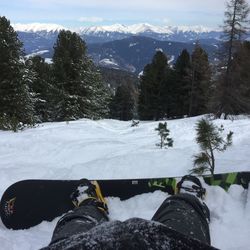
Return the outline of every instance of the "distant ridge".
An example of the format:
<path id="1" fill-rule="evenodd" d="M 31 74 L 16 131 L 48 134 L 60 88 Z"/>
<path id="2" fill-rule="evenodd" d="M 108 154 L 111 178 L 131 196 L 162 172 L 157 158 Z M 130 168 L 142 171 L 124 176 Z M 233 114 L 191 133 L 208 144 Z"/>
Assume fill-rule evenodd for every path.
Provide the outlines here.
<path id="1" fill-rule="evenodd" d="M 45 23 L 31 23 L 27 24 L 15 23 L 11 25 L 13 26 L 13 27 L 16 31 L 23 32 L 58 32 L 61 30 L 66 29 L 67 31 L 67 28 L 63 26 L 57 24 Z"/>
<path id="2" fill-rule="evenodd" d="M 149 32 L 161 34 L 170 34 L 184 32 L 204 33 L 208 33 L 213 31 L 218 32 L 219 30 L 215 28 L 210 28 L 203 26 L 198 25 L 194 26 L 159 26 L 153 25 L 146 23 L 142 23 L 130 25 L 117 24 L 102 26 L 97 26 L 83 27 L 72 29 L 65 27 L 61 25 L 50 23 L 31 23 L 27 24 L 15 23 L 11 25 L 15 28 L 15 30 L 23 32 L 34 32 L 45 31 L 49 32 L 53 31 L 54 32 L 62 30 L 62 29 L 74 31 L 81 34 L 95 34 L 99 33 L 112 32 L 128 34 L 134 34 L 134 35 L 142 33 Z"/>

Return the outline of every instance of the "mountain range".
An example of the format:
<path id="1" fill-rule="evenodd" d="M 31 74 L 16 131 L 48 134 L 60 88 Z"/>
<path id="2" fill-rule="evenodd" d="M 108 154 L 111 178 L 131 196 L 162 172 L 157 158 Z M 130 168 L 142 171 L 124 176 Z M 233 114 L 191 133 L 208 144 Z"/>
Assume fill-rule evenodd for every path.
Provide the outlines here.
<path id="1" fill-rule="evenodd" d="M 119 39 L 123 39 L 128 37 L 132 35 L 138 35 L 152 38 L 157 40 L 166 41 L 188 42 L 191 40 L 209 39 L 213 39 L 217 40 L 220 38 L 221 32 L 217 30 L 213 30 L 202 26 L 194 26 L 190 27 L 184 26 L 175 27 L 167 26 L 162 27 L 158 26 L 155 26 L 145 23 L 127 26 L 119 24 L 108 26 L 104 26 L 86 27 L 78 29 L 78 33 L 86 37 L 86 41 L 93 43 L 101 42 L 105 42 Z"/>
<path id="2" fill-rule="evenodd" d="M 217 29 L 213 29 L 202 26 L 155 26 L 147 23 L 143 23 L 126 26 L 121 24 L 116 24 L 108 26 L 100 26 L 82 27 L 74 29 L 69 29 L 60 25 L 52 24 L 33 23 L 31 24 L 13 24 L 14 29 L 20 32 L 31 33 L 38 33 L 39 35 L 47 37 L 47 34 L 56 33 L 63 29 L 68 30 L 74 31 L 81 35 L 87 43 L 96 43 L 105 42 L 124 39 L 133 35 L 138 35 L 152 38 L 158 40 L 166 41 L 189 42 L 195 40 L 220 40 L 221 35 L 221 31 Z"/>
<path id="3" fill-rule="evenodd" d="M 157 49 L 161 49 L 168 55 L 170 63 L 175 61 L 180 53 L 185 48 L 191 52 L 197 39 L 208 53 L 211 61 L 216 58 L 215 53 L 221 42 L 220 38 L 222 33 L 218 30 L 209 29 L 202 26 L 196 26 L 188 27 L 184 26 L 178 27 L 174 27 L 166 26 L 162 27 L 144 23 L 145 24 L 137 24 L 128 26 L 117 24 L 106 26 L 84 27 L 72 30 L 76 32 L 86 41 L 88 48 L 88 52 L 96 64 L 106 67 L 112 68 L 123 69 L 132 72 L 139 73 L 147 63 L 151 61 L 152 57 Z M 18 33 L 20 40 L 24 43 L 25 53 L 29 55 L 38 54 L 46 58 L 51 58 L 53 54 L 53 46 L 61 29 L 68 29 L 58 24 L 46 24 L 35 23 L 27 25 L 14 23 L 13 27 Z"/>

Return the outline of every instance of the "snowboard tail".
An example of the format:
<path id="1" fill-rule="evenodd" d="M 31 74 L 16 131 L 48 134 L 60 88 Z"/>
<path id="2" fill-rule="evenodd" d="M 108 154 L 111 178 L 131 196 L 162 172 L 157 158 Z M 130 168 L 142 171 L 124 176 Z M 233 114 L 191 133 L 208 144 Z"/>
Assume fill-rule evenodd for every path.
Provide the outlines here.
<path id="1" fill-rule="evenodd" d="M 50 221 L 59 216 L 74 208 L 74 206 L 70 198 L 70 196 L 81 182 L 78 180 L 24 180 L 11 185 L 3 194 L 0 205 L 0 212 L 2 221 L 7 228 L 16 229 L 24 229 L 29 228 L 38 224 L 45 220 Z M 180 177 L 167 177 L 165 178 L 130 179 L 112 180 L 97 180 L 104 197 L 118 197 L 122 200 L 124 200 L 140 194 L 152 192 L 160 190 L 169 194 L 175 194 L 176 183 L 182 178 Z M 226 190 L 233 184 L 241 185 L 245 188 L 247 188 L 250 180 L 250 172 L 238 172 L 234 173 L 218 174 L 212 176 L 203 176 L 205 182 L 210 185 L 217 185 Z"/>

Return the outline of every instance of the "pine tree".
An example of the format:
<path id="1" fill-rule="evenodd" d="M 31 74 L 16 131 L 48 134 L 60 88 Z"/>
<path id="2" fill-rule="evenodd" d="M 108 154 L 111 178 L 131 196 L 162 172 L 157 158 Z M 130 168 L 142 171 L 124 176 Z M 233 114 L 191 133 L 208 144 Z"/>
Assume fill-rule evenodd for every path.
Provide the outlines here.
<path id="1" fill-rule="evenodd" d="M 224 36 L 226 41 L 226 47 L 227 51 L 226 58 L 227 62 L 226 64 L 227 68 L 226 69 L 227 73 L 229 73 L 231 69 L 231 65 L 234 53 L 239 41 L 243 40 L 243 35 L 246 34 L 249 27 L 249 23 L 248 16 L 250 12 L 250 9 L 248 3 L 244 0 L 229 0 L 227 3 L 225 15 L 224 28 Z"/>
<path id="2" fill-rule="evenodd" d="M 233 115 L 243 111 L 243 112 L 249 109 L 249 102 L 247 102 L 242 94 L 243 91 L 238 89 L 238 82 L 234 75 L 238 69 L 234 67 L 234 56 L 241 47 L 241 42 L 244 38 L 244 36 L 249 28 L 249 21 L 248 17 L 250 10 L 248 3 L 244 0 L 229 0 L 227 3 L 225 15 L 224 28 L 225 50 L 223 54 L 223 58 L 221 67 L 220 74 L 216 82 L 216 89 L 212 103 L 212 107 L 214 112 L 217 117 L 220 117 L 224 112 L 224 116 L 225 120 L 231 113 Z M 250 59 L 248 57 L 247 61 Z"/>
<path id="3" fill-rule="evenodd" d="M 237 98 L 238 103 L 235 103 L 236 108 L 235 111 L 236 114 L 243 113 L 250 114 L 250 60 L 250 42 L 246 41 L 239 47 L 239 48 L 235 54 L 233 59 L 232 66 L 232 72 L 233 82 L 237 82 L 237 88 L 233 91 L 236 91 L 239 98 Z"/>
<path id="4" fill-rule="evenodd" d="M 117 88 L 115 95 L 113 99 L 111 111 L 111 118 L 113 118 L 126 121 L 133 119 L 135 115 L 136 99 L 136 92 L 134 87 L 130 84 L 123 84 Z"/>
<path id="5" fill-rule="evenodd" d="M 107 87 L 104 84 L 101 74 L 94 65 L 92 61 L 88 59 L 88 64 L 89 66 L 85 72 L 84 76 L 86 85 L 86 97 L 87 105 L 85 102 L 85 106 L 87 111 L 86 116 L 89 118 L 93 119 L 108 118 L 110 114 L 110 104 L 112 99 L 111 90 Z"/>
<path id="6" fill-rule="evenodd" d="M 84 59 L 86 50 L 85 44 L 77 34 L 69 31 L 62 30 L 59 34 L 56 43 L 54 47 L 54 53 L 53 58 L 54 68 L 53 72 L 55 83 L 57 87 L 60 91 L 57 105 L 55 107 L 56 120 L 73 120 L 83 116 L 81 112 L 86 114 L 86 110 L 82 110 L 85 108 L 80 106 L 81 96 L 86 96 L 86 86 L 84 85 L 83 74 L 85 68 L 86 68 Z"/>
<path id="7" fill-rule="evenodd" d="M 184 49 L 180 55 L 177 59 L 177 60 L 174 67 L 176 72 L 175 102 L 176 104 L 175 115 L 178 117 L 183 117 L 184 115 L 188 115 L 189 111 L 189 106 L 191 87 L 192 74 L 191 61 L 190 55 L 186 49 Z"/>
<path id="8" fill-rule="evenodd" d="M 160 136 L 160 142 L 161 143 L 155 144 L 161 148 L 166 147 L 173 147 L 173 139 L 169 137 L 170 131 L 167 127 L 167 123 L 161 123 L 161 121 L 158 125 L 158 127 L 154 130 L 158 131 L 158 135 Z"/>
<path id="9" fill-rule="evenodd" d="M 142 120 L 150 120 L 154 119 L 153 113 L 151 110 L 151 101 L 152 97 L 151 94 L 152 88 L 153 76 L 150 64 L 149 64 L 144 67 L 143 74 L 140 79 L 139 91 L 138 110 L 139 118 Z"/>
<path id="10" fill-rule="evenodd" d="M 4 17 L 0 17 L 0 97 L 0 129 L 11 129 L 15 131 L 21 128 L 25 125 L 33 125 L 35 121 L 34 118 L 34 109 L 33 102 L 29 87 L 29 81 L 30 81 L 28 72 L 25 68 L 23 61 L 22 43 L 19 41 L 17 33 L 14 30 L 9 21 Z"/>
<path id="11" fill-rule="evenodd" d="M 171 80 L 171 70 L 168 65 L 168 61 L 166 55 L 161 51 L 157 51 L 153 58 L 152 63 L 145 66 L 143 73 L 141 77 L 140 86 L 140 90 L 138 107 L 138 111 L 140 119 L 145 120 L 158 120 L 163 117 L 168 115 L 169 111 L 170 111 L 171 95 L 170 91 L 172 82 Z"/>
<path id="12" fill-rule="evenodd" d="M 233 87 L 232 91 L 229 96 L 230 100 L 230 110 L 232 115 L 245 114 L 250 114 L 250 70 L 249 72 L 250 64 L 250 42 L 243 42 L 238 48 L 233 57 L 231 64 L 231 71 L 229 74 L 231 83 Z"/>
<path id="13" fill-rule="evenodd" d="M 198 43 L 197 43 L 194 50 L 192 54 L 192 62 L 191 85 L 189 97 L 189 116 L 194 116 L 203 114 L 207 112 L 207 107 L 210 93 L 211 85 L 211 71 L 208 59 L 208 56 L 206 52 L 202 49 Z"/>
<path id="14" fill-rule="evenodd" d="M 35 114 L 38 120 L 38 122 L 44 122 L 52 120 L 52 116 L 51 112 L 53 104 L 52 105 L 52 100 L 53 96 L 52 95 L 51 74 L 51 66 L 45 62 L 45 59 L 39 56 L 35 56 L 33 57 L 28 59 L 25 63 L 30 73 L 29 73 L 32 79 L 31 80 L 30 87 L 33 92 L 34 97 L 35 101 Z"/>
<path id="15" fill-rule="evenodd" d="M 212 174 L 214 174 L 215 168 L 215 158 L 214 153 L 215 151 L 224 152 L 228 147 L 232 145 L 232 140 L 233 132 L 230 131 L 227 135 L 225 140 L 222 135 L 224 128 L 222 125 L 220 128 L 216 126 L 211 122 L 205 119 L 201 119 L 197 124 L 196 129 L 197 134 L 196 141 L 199 145 L 202 151 L 202 152 L 194 156 L 194 168 L 190 171 L 191 173 L 202 174 L 208 171 Z"/>
<path id="16" fill-rule="evenodd" d="M 54 67 L 54 82 L 59 91 L 58 94 L 57 104 L 55 106 L 55 116 L 57 120 L 72 120 L 85 117 L 92 118 L 99 118 L 109 113 L 108 106 L 108 92 L 104 86 L 100 75 L 97 71 L 92 62 L 86 57 L 86 46 L 84 41 L 75 33 L 63 30 L 59 33 L 57 41 L 54 47 L 55 52 L 53 57 Z"/>

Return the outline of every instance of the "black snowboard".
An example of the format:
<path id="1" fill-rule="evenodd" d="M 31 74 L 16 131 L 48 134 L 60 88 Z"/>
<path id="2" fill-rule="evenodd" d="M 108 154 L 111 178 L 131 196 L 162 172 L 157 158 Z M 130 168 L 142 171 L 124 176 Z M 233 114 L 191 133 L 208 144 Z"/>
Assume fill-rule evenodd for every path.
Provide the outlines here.
<path id="1" fill-rule="evenodd" d="M 24 180 L 11 185 L 5 192 L 2 197 L 0 205 L 0 212 L 2 221 L 7 228 L 16 229 L 25 229 L 36 225 L 45 220 L 50 221 L 68 211 L 73 209 L 74 206 L 70 198 L 71 193 L 75 190 L 80 183 L 80 180 Z M 114 180 L 97 180 L 105 197 L 118 197 L 122 200 L 141 194 L 161 190 L 170 194 L 174 194 L 176 183 L 182 177 L 173 177 L 169 178 L 140 179 Z M 250 178 L 250 172 L 241 172 L 237 173 L 218 174 L 213 176 L 204 176 L 204 181 L 210 185 L 219 185 L 226 190 L 232 184 L 238 184 L 247 189 Z"/>

